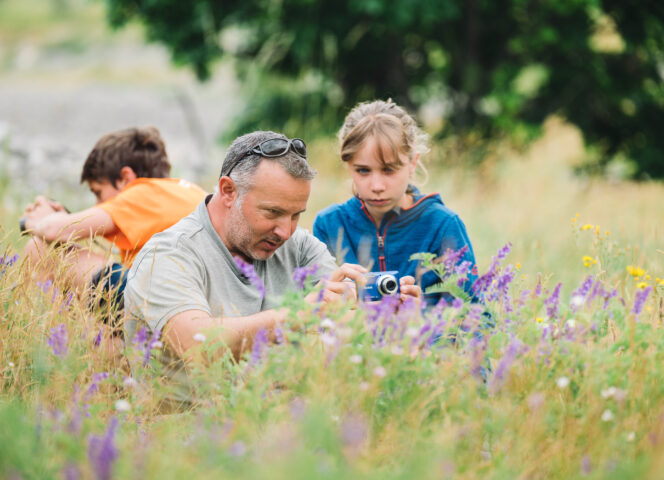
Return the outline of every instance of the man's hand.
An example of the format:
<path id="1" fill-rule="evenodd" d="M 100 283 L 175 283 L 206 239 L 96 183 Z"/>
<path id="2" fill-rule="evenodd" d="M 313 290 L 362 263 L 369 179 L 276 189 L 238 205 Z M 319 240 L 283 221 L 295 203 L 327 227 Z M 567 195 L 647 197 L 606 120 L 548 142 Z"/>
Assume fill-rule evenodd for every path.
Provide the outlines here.
<path id="1" fill-rule="evenodd" d="M 346 263 L 331 273 L 328 279 L 322 280 L 318 284 L 323 286 L 322 294 L 318 292 L 312 292 L 304 299 L 310 303 L 316 303 L 322 297 L 322 302 L 326 304 L 335 302 L 344 299 L 357 299 L 356 282 L 363 282 L 363 273 L 367 273 L 367 269 L 359 265 L 351 264 Z"/>
<path id="2" fill-rule="evenodd" d="M 421 286 L 415 285 L 415 281 L 414 277 L 410 276 L 404 276 L 400 278 L 400 299 L 402 302 L 410 297 L 414 299 L 418 304 L 421 300 L 422 295 L 422 291 Z"/>

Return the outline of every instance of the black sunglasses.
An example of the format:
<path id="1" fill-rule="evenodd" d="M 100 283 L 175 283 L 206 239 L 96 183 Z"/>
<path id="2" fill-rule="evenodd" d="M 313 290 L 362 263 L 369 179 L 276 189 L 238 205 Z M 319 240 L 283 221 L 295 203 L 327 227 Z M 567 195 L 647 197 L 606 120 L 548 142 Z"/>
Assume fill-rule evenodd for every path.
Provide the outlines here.
<path id="1" fill-rule="evenodd" d="M 226 165 L 222 166 L 221 176 L 229 176 L 233 169 L 245 158 L 251 154 L 256 154 L 268 158 L 275 158 L 285 155 L 290 151 L 307 160 L 307 149 L 303 140 L 298 138 L 291 139 L 275 138 L 261 142 L 231 164 L 226 169 Z"/>

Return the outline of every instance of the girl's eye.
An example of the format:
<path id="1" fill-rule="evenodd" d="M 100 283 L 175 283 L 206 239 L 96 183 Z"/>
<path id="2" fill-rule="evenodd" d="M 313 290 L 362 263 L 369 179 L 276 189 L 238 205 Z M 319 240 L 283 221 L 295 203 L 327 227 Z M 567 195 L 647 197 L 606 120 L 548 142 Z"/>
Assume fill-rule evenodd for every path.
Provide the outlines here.
<path id="1" fill-rule="evenodd" d="M 369 172 L 369 169 L 365 168 L 358 168 L 357 167 L 356 172 L 360 174 L 365 174 Z"/>

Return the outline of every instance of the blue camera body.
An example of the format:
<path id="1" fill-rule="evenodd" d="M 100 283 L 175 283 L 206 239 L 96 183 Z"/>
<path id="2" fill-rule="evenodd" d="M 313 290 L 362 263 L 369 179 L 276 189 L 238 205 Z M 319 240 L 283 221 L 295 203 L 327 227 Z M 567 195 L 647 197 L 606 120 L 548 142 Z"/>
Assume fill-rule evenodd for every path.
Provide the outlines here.
<path id="1" fill-rule="evenodd" d="M 385 271 L 383 272 L 370 272 L 363 275 L 366 282 L 364 286 L 358 286 L 358 297 L 365 301 L 374 301 L 382 299 L 385 296 L 395 295 L 399 293 L 399 271 Z"/>

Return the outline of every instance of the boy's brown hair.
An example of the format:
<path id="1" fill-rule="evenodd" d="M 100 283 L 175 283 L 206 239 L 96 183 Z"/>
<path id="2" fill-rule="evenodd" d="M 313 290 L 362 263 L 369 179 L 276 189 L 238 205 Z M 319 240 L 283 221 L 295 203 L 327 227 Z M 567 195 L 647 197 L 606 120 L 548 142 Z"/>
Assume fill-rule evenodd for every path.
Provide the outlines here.
<path id="1" fill-rule="evenodd" d="M 126 166 L 131 167 L 137 177 L 158 178 L 165 178 L 169 177 L 171 165 L 168 160 L 164 142 L 158 130 L 154 127 L 136 127 L 112 132 L 103 136 L 95 145 L 85 161 L 81 175 L 81 183 L 88 181 L 108 181 L 115 186 L 117 181 L 121 179 L 121 169 Z"/>

